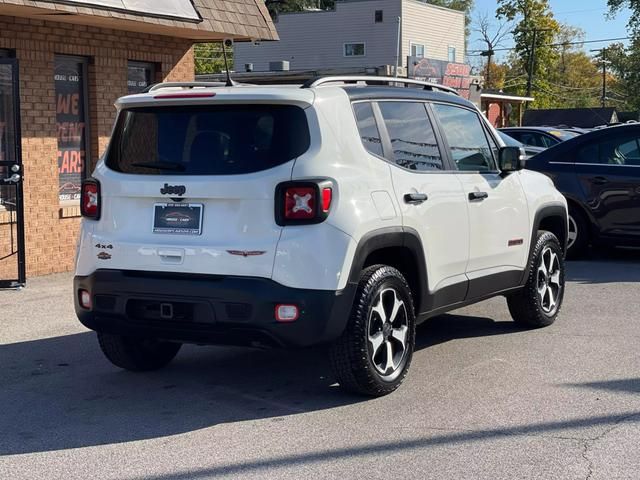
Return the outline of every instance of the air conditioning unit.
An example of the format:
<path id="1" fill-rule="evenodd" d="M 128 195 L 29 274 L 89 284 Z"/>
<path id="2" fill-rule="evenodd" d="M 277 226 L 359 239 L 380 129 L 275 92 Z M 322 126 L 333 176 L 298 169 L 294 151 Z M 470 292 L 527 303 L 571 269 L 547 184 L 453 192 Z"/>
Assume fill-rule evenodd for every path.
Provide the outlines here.
<path id="1" fill-rule="evenodd" d="M 290 65 L 289 61 L 277 61 L 273 62 L 269 62 L 269 70 L 272 71 L 289 71 L 290 69 Z"/>

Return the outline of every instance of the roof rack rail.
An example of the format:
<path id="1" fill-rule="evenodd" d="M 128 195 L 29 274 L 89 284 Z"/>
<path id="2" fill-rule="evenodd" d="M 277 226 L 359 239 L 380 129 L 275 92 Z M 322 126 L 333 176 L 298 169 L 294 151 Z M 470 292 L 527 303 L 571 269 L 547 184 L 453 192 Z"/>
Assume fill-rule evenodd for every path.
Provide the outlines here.
<path id="1" fill-rule="evenodd" d="M 152 85 L 145 90 L 145 93 L 151 92 L 167 88 L 181 88 L 186 89 L 201 88 L 222 87 L 226 86 L 226 82 L 163 82 Z"/>
<path id="2" fill-rule="evenodd" d="M 395 77 L 375 76 L 321 76 L 310 79 L 303 84 L 301 88 L 311 88 L 330 83 L 336 83 L 340 82 L 344 83 L 361 82 L 367 84 L 370 82 L 373 83 L 404 84 L 405 86 L 414 85 L 422 86 L 426 90 L 439 91 L 459 95 L 455 89 L 445 86 L 430 82 L 412 79 Z"/>

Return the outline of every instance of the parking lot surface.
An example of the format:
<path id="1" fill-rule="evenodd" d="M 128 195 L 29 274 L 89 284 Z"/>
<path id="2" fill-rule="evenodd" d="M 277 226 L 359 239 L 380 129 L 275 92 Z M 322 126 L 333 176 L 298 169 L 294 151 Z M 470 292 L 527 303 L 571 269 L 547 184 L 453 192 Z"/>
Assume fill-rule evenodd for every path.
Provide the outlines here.
<path id="1" fill-rule="evenodd" d="M 294 352 L 187 346 L 167 369 L 149 374 L 135 374 L 118 370 L 101 357 L 94 334 L 85 330 L 74 318 L 70 274 L 33 278 L 23 291 L 0 291 L 0 479 L 107 479 L 304 478 L 387 479 L 638 479 L 640 472 L 640 253 L 620 251 L 586 261 L 568 263 L 568 283 L 563 311 L 553 327 L 532 331 L 519 330 L 510 319 L 504 299 L 498 298 L 433 319 L 418 328 L 416 352 L 408 378 L 396 394 L 373 400 L 343 393 L 334 383 L 322 348 Z"/>

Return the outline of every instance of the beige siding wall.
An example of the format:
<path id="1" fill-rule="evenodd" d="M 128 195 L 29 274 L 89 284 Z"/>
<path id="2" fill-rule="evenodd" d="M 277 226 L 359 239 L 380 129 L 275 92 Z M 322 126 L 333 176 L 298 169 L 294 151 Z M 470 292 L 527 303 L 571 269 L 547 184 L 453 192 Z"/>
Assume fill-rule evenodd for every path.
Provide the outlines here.
<path id="1" fill-rule="evenodd" d="M 448 60 L 448 46 L 456 47 L 456 61 L 462 64 L 465 60 L 465 24 L 464 13 L 434 6 L 415 0 L 402 0 L 402 17 L 403 21 L 402 38 L 403 65 L 406 65 L 406 57 L 410 55 L 410 42 L 425 45 L 425 57 L 440 60 Z"/>
<path id="2" fill-rule="evenodd" d="M 401 0 L 375 0 L 338 3 L 335 11 L 286 14 L 281 15 L 275 25 L 281 41 L 273 42 L 264 42 L 259 45 L 247 44 L 235 44 L 235 70 L 244 71 L 244 63 L 253 63 L 255 72 L 268 70 L 269 61 L 289 60 L 291 70 L 302 70 L 323 68 L 372 67 L 390 64 L 394 64 L 397 41 L 397 18 L 400 14 Z M 343 43 L 364 42 L 366 46 L 366 55 L 362 57 L 345 57 Z M 374 18 L 375 10 L 383 10 L 383 23 L 375 23 Z"/>
<path id="3" fill-rule="evenodd" d="M 406 66 L 407 56 L 411 55 L 410 42 L 422 44 L 425 48 L 424 53 L 425 57 L 437 60 L 448 60 L 448 53 L 449 45 L 456 48 L 456 62 L 463 63 L 465 59 L 464 42 L 464 13 L 437 7 L 414 0 L 402 0 L 402 51 L 403 65 Z"/>

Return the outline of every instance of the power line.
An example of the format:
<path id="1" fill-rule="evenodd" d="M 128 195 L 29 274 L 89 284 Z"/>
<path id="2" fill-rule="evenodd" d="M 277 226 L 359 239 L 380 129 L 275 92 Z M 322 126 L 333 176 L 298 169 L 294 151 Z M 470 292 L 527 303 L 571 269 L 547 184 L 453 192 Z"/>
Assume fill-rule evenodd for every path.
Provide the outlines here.
<path id="1" fill-rule="evenodd" d="M 610 38 L 606 39 L 594 40 L 590 40 L 571 42 L 556 43 L 554 44 L 539 45 L 536 47 L 553 47 L 573 45 L 579 45 L 595 43 L 600 43 L 616 41 L 632 39 L 628 36 L 626 37 Z M 515 46 L 510 48 L 492 49 L 495 51 L 511 51 L 516 50 Z M 470 50 L 470 52 L 482 52 L 485 50 Z"/>

